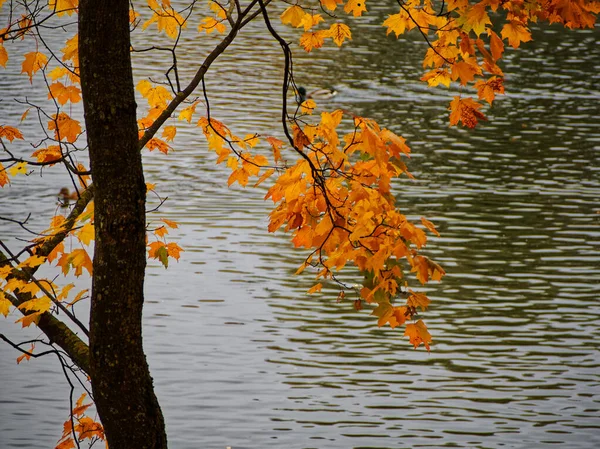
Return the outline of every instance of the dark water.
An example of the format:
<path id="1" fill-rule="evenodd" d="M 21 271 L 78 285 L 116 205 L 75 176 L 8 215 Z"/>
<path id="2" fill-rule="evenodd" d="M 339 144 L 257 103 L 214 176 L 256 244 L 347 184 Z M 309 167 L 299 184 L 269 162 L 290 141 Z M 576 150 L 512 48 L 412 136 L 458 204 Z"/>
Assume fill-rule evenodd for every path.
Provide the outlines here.
<path id="1" fill-rule="evenodd" d="M 600 446 L 600 252 L 600 31 L 567 32 L 558 28 L 535 32 L 535 41 L 506 57 L 507 91 L 486 113 L 490 121 L 473 131 L 447 127 L 447 103 L 457 92 L 427 88 L 419 82 L 422 45 L 416 38 L 395 42 L 379 27 L 385 11 L 374 11 L 374 16 L 355 29 L 351 46 L 325 49 L 307 57 L 299 52 L 295 64 L 297 80 L 308 87 L 333 86 L 341 93 L 322 106 L 371 117 L 407 138 L 415 153 L 408 164 L 417 180 L 396 183 L 400 207 L 411 217 L 425 216 L 438 224 L 443 237 L 430 240 L 426 253 L 442 264 L 448 273 L 443 282 L 426 288 L 434 302 L 424 317 L 435 341 L 431 353 L 413 350 L 398 330 L 378 329 L 367 311 L 355 313 L 349 302 L 336 304 L 333 288 L 320 297 L 306 297 L 312 276 L 292 276 L 304 254 L 292 249 L 285 236 L 265 232 L 269 204 L 262 201 L 263 189 L 226 188 L 227 169 L 216 165 L 197 129 L 179 130 L 172 155 L 151 154 L 146 158 L 147 178 L 169 200 L 153 218 L 175 218 L 182 224 L 174 236 L 186 252 L 167 272 L 152 261 L 148 270 L 145 345 L 173 448 L 390 448 L 394 447 L 529 448 L 594 448 Z M 212 68 L 207 83 L 214 115 L 238 134 L 253 132 L 279 136 L 277 91 L 283 65 L 277 44 L 265 36 L 259 24 L 243 32 L 237 45 Z M 16 353 L 0 344 L 0 448 L 47 448 L 56 443 L 68 413 L 67 391 L 55 360 L 41 359 L 16 366 Z M 49 170 L 44 177 L 19 181 L 0 191 L 2 216 L 22 217 L 33 209 L 43 214 L 36 222 L 41 229 L 55 210 L 54 193 L 68 181 Z M 189 39 L 181 63 L 196 64 L 209 48 Z M 27 90 L 22 78 L 1 75 L 1 96 L 14 96 L 15 85 Z M 1 331 L 17 339 L 36 335 L 35 331 L 20 333 L 11 316 L 0 325 Z M 148 76 L 161 59 L 136 58 L 136 76 Z M 22 235 L 9 224 L 0 221 L 2 240 Z M 6 121 L 17 107 L 4 100 L 0 123 Z"/>

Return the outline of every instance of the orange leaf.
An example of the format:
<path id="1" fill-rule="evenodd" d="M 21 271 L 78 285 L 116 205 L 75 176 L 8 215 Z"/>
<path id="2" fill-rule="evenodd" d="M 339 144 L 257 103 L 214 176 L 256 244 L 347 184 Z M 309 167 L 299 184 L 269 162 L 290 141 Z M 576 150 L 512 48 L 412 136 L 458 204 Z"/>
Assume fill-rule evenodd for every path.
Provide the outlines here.
<path id="1" fill-rule="evenodd" d="M 306 32 L 301 36 L 300 41 L 301 46 L 308 52 L 309 52 L 313 49 L 322 47 L 324 43 L 324 39 L 328 36 L 328 31 L 319 30 L 321 31 L 310 32 Z"/>
<path id="2" fill-rule="evenodd" d="M 55 138 L 61 140 L 65 139 L 69 142 L 72 143 L 76 141 L 78 136 L 82 131 L 79 121 L 72 119 L 64 112 L 60 112 L 57 117 L 57 114 L 52 115 L 52 119 L 48 123 L 48 130 L 55 130 Z"/>
<path id="3" fill-rule="evenodd" d="M 344 7 L 344 11 L 349 14 L 352 13 L 354 17 L 358 17 L 362 15 L 362 13 L 367 11 L 365 3 L 366 3 L 366 0 L 348 0 Z"/>
<path id="4" fill-rule="evenodd" d="M 310 294 L 318 292 L 321 292 L 322 288 L 322 284 L 320 283 L 319 283 L 315 285 L 308 290 L 307 293 Z"/>
<path id="5" fill-rule="evenodd" d="M 68 102 L 75 103 L 79 102 L 81 99 L 81 91 L 78 87 L 74 86 L 66 86 L 60 82 L 55 82 L 49 86 L 48 99 L 55 98 L 60 105 L 64 105 Z"/>
<path id="6" fill-rule="evenodd" d="M 11 143 L 14 139 L 18 139 L 23 140 L 23 137 L 21 132 L 16 128 L 9 126 L 0 126 L 0 138 L 4 138 L 8 139 Z"/>
<path id="7" fill-rule="evenodd" d="M 478 111 L 482 105 L 478 103 L 471 98 L 462 99 L 458 96 L 456 96 L 450 105 L 449 109 L 451 110 L 450 119 L 450 125 L 456 125 L 459 121 L 463 123 L 463 125 L 473 129 L 477 124 L 479 120 L 486 120 L 484 114 Z"/>
<path id="8" fill-rule="evenodd" d="M 47 64 L 48 60 L 46 56 L 42 53 L 36 51 L 25 54 L 25 59 L 22 64 L 22 69 L 21 73 L 27 73 L 30 79 L 30 82 L 32 82 L 32 78 L 34 73 L 41 69 L 45 68 Z"/>
<path id="9" fill-rule="evenodd" d="M 518 20 L 511 20 L 510 22 L 505 24 L 501 32 L 501 34 L 504 39 L 508 39 L 509 44 L 514 48 L 518 48 L 521 42 L 527 42 L 532 40 L 531 35 L 527 28 Z"/>
<path id="10" fill-rule="evenodd" d="M 336 23 L 331 25 L 329 32 L 330 36 L 336 44 L 336 45 L 341 46 L 345 39 L 351 40 L 351 33 L 350 28 L 346 25 L 342 23 Z"/>
<path id="11" fill-rule="evenodd" d="M 294 27 L 300 27 L 305 14 L 303 9 L 299 5 L 295 5 L 288 8 L 281 14 L 280 18 L 282 23 L 291 25 Z"/>
<path id="12" fill-rule="evenodd" d="M 162 218 L 161 217 L 161 221 L 162 221 L 169 227 L 174 229 L 178 228 L 178 223 L 174 221 Z"/>
<path id="13" fill-rule="evenodd" d="M 431 341 L 431 336 L 422 320 L 418 320 L 416 324 L 407 324 L 405 331 L 404 336 L 408 336 L 411 344 L 416 348 L 421 344 L 425 344 L 424 345 L 429 352 L 430 348 Z"/>
<path id="14" fill-rule="evenodd" d="M 424 226 L 437 236 L 439 237 L 440 235 L 435 226 L 432 222 L 423 217 L 421 217 L 421 221 Z"/>

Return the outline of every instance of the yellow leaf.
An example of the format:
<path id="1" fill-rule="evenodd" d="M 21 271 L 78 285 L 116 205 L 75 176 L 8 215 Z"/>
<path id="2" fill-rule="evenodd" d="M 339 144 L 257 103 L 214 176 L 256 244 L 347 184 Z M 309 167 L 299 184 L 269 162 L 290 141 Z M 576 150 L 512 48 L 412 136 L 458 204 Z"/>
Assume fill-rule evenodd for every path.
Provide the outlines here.
<path id="1" fill-rule="evenodd" d="M 90 223 L 86 223 L 79 231 L 77 234 L 77 236 L 82 243 L 86 245 L 89 245 L 92 240 L 94 240 L 95 236 L 95 230 L 94 225 Z"/>
<path id="2" fill-rule="evenodd" d="M 0 289 L 0 313 L 7 317 L 9 312 L 12 305 L 12 303 L 7 299 L 6 299 L 4 294 Z"/>
<path id="3" fill-rule="evenodd" d="M 15 321 L 15 323 L 21 322 L 22 326 L 23 327 L 27 327 L 31 325 L 32 324 L 37 324 L 41 315 L 44 312 L 35 312 L 24 316 L 21 318 Z"/>
<path id="4" fill-rule="evenodd" d="M 216 31 L 221 34 L 225 32 L 227 27 L 222 20 L 217 21 L 214 17 L 207 17 L 203 19 L 203 23 L 198 26 L 198 31 L 200 32 L 204 31 L 208 34 L 214 31 Z"/>
<path id="5" fill-rule="evenodd" d="M 348 0 L 344 8 L 345 12 L 349 14 L 352 13 L 354 17 L 362 16 L 362 13 L 367 11 L 365 3 L 366 3 L 366 0 Z"/>
<path id="6" fill-rule="evenodd" d="M 408 29 L 409 31 L 414 25 L 414 24 L 408 15 L 402 10 L 399 14 L 389 15 L 387 19 L 383 22 L 383 26 L 387 27 L 386 35 L 388 35 L 393 32 L 397 35 L 395 36 L 398 37 L 402 34 Z"/>
<path id="7" fill-rule="evenodd" d="M 320 0 L 321 5 L 327 9 L 331 11 L 335 10 L 337 8 L 337 4 L 343 4 L 343 0 Z"/>
<path id="8" fill-rule="evenodd" d="M 22 69 L 21 73 L 27 73 L 30 79 L 30 82 L 32 82 L 32 78 L 34 73 L 41 69 L 45 68 L 47 64 L 48 60 L 46 56 L 42 53 L 36 51 L 25 54 L 25 59 L 22 64 Z"/>
<path id="9" fill-rule="evenodd" d="M 11 176 L 15 176 L 18 174 L 27 174 L 27 162 L 20 162 L 13 165 L 9 170 L 9 174 L 10 172 Z"/>
<path id="10" fill-rule="evenodd" d="M 317 105 L 315 101 L 311 99 L 308 99 L 301 103 L 301 110 L 303 114 L 312 114 Z"/>
<path id="11" fill-rule="evenodd" d="M 56 12 L 59 17 L 65 15 L 65 14 L 71 16 L 72 14 L 77 12 L 78 0 L 48 0 L 48 6 L 51 10 Z"/>
<path id="12" fill-rule="evenodd" d="M 44 162 L 46 163 L 60 160 L 62 157 L 60 146 L 56 145 L 52 145 L 47 148 L 43 148 L 35 151 L 31 155 L 36 158 L 38 162 Z"/>
<path id="13" fill-rule="evenodd" d="M 178 37 L 180 29 L 186 28 L 187 24 L 183 17 L 169 6 L 160 8 L 156 4 L 152 17 L 144 23 L 142 27 L 144 30 L 153 23 L 156 23 L 159 32 L 163 31 L 174 40 Z"/>
<path id="14" fill-rule="evenodd" d="M 511 20 L 510 22 L 505 24 L 501 32 L 503 38 L 508 40 L 509 44 L 514 48 L 518 48 L 521 42 L 527 42 L 532 40 L 531 35 L 527 28 L 518 20 Z"/>
<path id="15" fill-rule="evenodd" d="M 346 25 L 342 23 L 336 23 L 332 24 L 329 30 L 329 34 L 330 36 L 336 44 L 336 45 L 341 46 L 345 39 L 351 40 L 351 33 L 350 28 Z"/>
<path id="16" fill-rule="evenodd" d="M 284 142 L 274 137 L 267 137 L 266 139 L 269 144 L 271 145 L 273 152 L 274 157 L 274 161 L 277 163 L 281 158 L 281 149 L 284 144 Z"/>
<path id="17" fill-rule="evenodd" d="M 305 31 L 307 31 L 325 20 L 323 18 L 320 14 L 305 14 L 300 25 L 303 26 Z"/>
<path id="18" fill-rule="evenodd" d="M 41 256 L 33 255 L 18 265 L 19 268 L 26 267 L 34 268 L 42 264 L 46 261 L 46 258 Z"/>
<path id="19" fill-rule="evenodd" d="M 81 291 L 80 291 L 73 300 L 69 303 L 65 304 L 66 306 L 70 307 L 77 303 L 78 302 L 83 299 L 84 295 L 89 291 L 89 289 L 85 289 Z"/>
<path id="20" fill-rule="evenodd" d="M 69 258 L 70 263 L 75 270 L 75 276 L 79 277 L 82 273 L 84 267 L 90 275 L 92 275 L 92 261 L 89 256 L 86 250 L 82 249 L 76 249 L 70 253 Z"/>
<path id="21" fill-rule="evenodd" d="M 272 175 L 275 171 L 274 169 L 268 169 L 270 170 L 266 170 L 263 174 L 254 185 L 254 187 L 256 187 L 261 184 L 261 183 Z"/>
<path id="22" fill-rule="evenodd" d="M 310 32 L 306 32 L 301 36 L 300 41 L 301 46 L 308 52 L 309 52 L 313 49 L 322 47 L 325 38 L 329 36 L 329 31 L 319 30 L 321 31 Z"/>
<path id="23" fill-rule="evenodd" d="M 168 103 L 172 98 L 171 93 L 163 86 L 159 86 L 153 87 L 151 83 L 147 80 L 141 80 L 138 84 L 136 88 L 148 102 L 151 107 L 158 107 L 162 109 L 166 108 Z"/>
<path id="24" fill-rule="evenodd" d="M 179 120 L 185 120 L 189 123 L 191 123 L 192 116 L 195 111 L 196 107 L 199 102 L 198 100 L 191 105 L 185 108 L 180 112 L 179 116 Z"/>
<path id="25" fill-rule="evenodd" d="M 172 141 L 176 135 L 177 129 L 175 126 L 166 126 L 163 131 L 162 136 L 167 141 Z"/>
<path id="26" fill-rule="evenodd" d="M 175 243 L 172 242 L 167 244 L 167 251 L 169 256 L 174 258 L 179 261 L 180 256 L 180 252 L 181 252 L 185 251 L 181 248 Z"/>
<path id="27" fill-rule="evenodd" d="M 64 287 L 63 288 L 57 297 L 57 301 L 61 301 L 67 298 L 70 291 L 75 286 L 73 283 L 69 283 Z"/>
<path id="28" fill-rule="evenodd" d="M 280 18 L 283 24 L 290 24 L 294 27 L 298 27 L 301 26 L 303 19 L 305 14 L 303 9 L 299 5 L 295 5 L 288 8 L 281 14 Z"/>

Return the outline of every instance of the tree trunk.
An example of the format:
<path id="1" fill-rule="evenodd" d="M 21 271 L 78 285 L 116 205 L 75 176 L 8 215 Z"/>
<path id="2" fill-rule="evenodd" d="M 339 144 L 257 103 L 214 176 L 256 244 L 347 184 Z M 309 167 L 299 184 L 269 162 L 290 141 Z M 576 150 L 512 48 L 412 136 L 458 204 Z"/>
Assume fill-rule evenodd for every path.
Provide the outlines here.
<path id="1" fill-rule="evenodd" d="M 163 416 L 156 397 L 142 345 L 141 321 L 142 317 L 144 276 L 146 263 L 145 197 L 146 191 L 138 142 L 136 110 L 130 52 L 129 19 L 129 0 L 81 0 L 79 8 L 79 50 L 81 83 L 92 174 L 95 188 L 95 241 L 90 326 L 90 375 L 95 402 L 111 449 L 167 448 Z"/>

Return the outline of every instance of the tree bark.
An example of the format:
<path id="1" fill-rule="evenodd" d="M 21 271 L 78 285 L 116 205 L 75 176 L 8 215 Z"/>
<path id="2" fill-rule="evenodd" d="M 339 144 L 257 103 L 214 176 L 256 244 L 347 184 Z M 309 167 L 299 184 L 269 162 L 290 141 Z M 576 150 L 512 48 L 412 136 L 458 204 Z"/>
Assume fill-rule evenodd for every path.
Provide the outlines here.
<path id="1" fill-rule="evenodd" d="M 95 250 L 94 254 L 90 326 L 90 374 L 94 398 L 111 449 L 167 448 L 167 443 L 163 417 L 155 393 L 142 345 L 142 317 L 144 276 L 146 263 L 145 197 L 146 191 L 138 142 L 135 99 L 130 55 L 129 0 L 81 0 L 79 8 L 79 51 L 81 83 L 92 174 L 95 188 Z"/>

